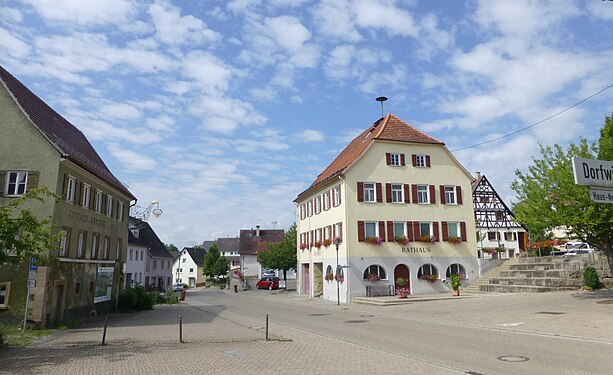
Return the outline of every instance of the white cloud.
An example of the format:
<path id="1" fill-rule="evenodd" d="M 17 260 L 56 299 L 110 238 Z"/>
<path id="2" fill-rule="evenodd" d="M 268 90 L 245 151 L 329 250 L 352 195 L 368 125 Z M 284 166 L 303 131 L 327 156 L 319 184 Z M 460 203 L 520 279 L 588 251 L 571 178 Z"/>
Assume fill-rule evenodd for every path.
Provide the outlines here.
<path id="1" fill-rule="evenodd" d="M 295 137 L 302 141 L 311 142 L 320 142 L 324 140 L 324 136 L 323 132 L 315 130 L 310 129 L 306 129 L 302 131 L 298 133 L 297 133 Z"/>
<path id="2" fill-rule="evenodd" d="M 138 171 L 143 171 L 153 170 L 158 166 L 157 162 L 153 159 L 141 153 L 136 152 L 125 148 L 125 146 L 113 143 L 108 144 L 108 148 L 111 154 L 122 164 L 124 168 L 137 170 Z"/>
<path id="3" fill-rule="evenodd" d="M 355 25 L 354 15 L 351 10 L 351 6 L 349 0 L 324 0 L 313 9 L 314 21 L 318 28 L 318 31 L 324 36 L 351 42 L 359 41 L 361 37 Z"/>
<path id="4" fill-rule="evenodd" d="M 168 132 L 172 131 L 176 123 L 176 121 L 171 117 L 167 115 L 160 115 L 162 116 L 146 118 L 145 122 L 147 127 L 155 131 Z"/>
<path id="5" fill-rule="evenodd" d="M 613 7 L 608 3 L 604 1 L 598 2 L 593 2 L 587 1 L 586 6 L 588 11 L 591 16 L 602 19 L 606 21 L 613 21 Z"/>
<path id="6" fill-rule="evenodd" d="M 353 9 L 355 13 L 356 24 L 362 28 L 381 29 L 385 31 L 392 36 L 404 36 L 417 37 L 419 30 L 413 19 L 412 15 L 408 12 L 391 4 L 385 4 L 366 0 L 356 1 Z"/>
<path id="7" fill-rule="evenodd" d="M 142 118 L 142 112 L 137 108 L 129 104 L 123 103 L 109 103 L 101 106 L 98 109 L 100 115 L 106 117 L 113 119 L 126 120 L 134 120 Z"/>
<path id="8" fill-rule="evenodd" d="M 311 33 L 309 31 L 301 22 L 298 18 L 291 16 L 279 16 L 281 17 L 267 18 L 264 23 L 264 29 L 269 31 L 269 36 L 273 38 L 277 44 L 279 46 L 290 52 L 295 52 L 301 48 L 311 37 Z"/>
<path id="9" fill-rule="evenodd" d="M 13 57 L 19 58 L 23 58 L 28 55 L 29 55 L 31 51 L 31 47 L 21 39 L 13 35 L 6 29 L 0 28 L 0 43 L 3 47 L 4 52 Z"/>
<path id="10" fill-rule="evenodd" d="M 23 17 L 22 13 L 18 10 L 13 8 L 5 7 L 0 7 L 0 19 L 10 22 L 14 22 L 18 23 L 22 22 L 23 18 Z"/>
<path id="11" fill-rule="evenodd" d="M 203 21 L 190 15 L 185 16 L 181 16 L 181 9 L 165 1 L 159 1 L 150 6 L 148 11 L 152 18 L 157 32 L 157 36 L 162 43 L 179 45 L 182 44 L 191 44 L 189 45 L 200 44 L 209 41 L 216 41 L 221 39 L 221 35 L 213 30 L 209 29 Z"/>
<path id="12" fill-rule="evenodd" d="M 365 93 L 376 95 L 380 93 L 382 89 L 388 90 L 393 89 L 398 89 L 402 87 L 407 87 L 404 85 L 407 75 L 406 67 L 402 65 L 393 65 L 390 72 L 374 72 L 362 83 L 358 86 L 360 90 Z"/>
<path id="13" fill-rule="evenodd" d="M 56 21 L 82 25 L 124 24 L 128 22 L 136 12 L 136 5 L 134 1 L 128 0 L 107 0 L 103 1 L 91 0 L 20 0 L 23 2 L 31 5 L 38 14 L 43 18 L 50 21 Z"/>
<path id="14" fill-rule="evenodd" d="M 193 79 L 200 89 L 209 94 L 224 92 L 228 89 L 229 84 L 232 77 L 232 72 L 231 68 L 213 54 L 205 51 L 191 51 L 183 62 L 183 75 L 187 78 Z"/>

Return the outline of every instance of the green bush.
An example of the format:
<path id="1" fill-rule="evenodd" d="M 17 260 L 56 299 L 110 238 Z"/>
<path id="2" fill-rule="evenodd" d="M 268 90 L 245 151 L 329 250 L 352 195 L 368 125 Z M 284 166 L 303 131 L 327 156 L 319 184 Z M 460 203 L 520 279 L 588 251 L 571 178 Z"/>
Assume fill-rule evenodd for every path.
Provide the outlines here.
<path id="1" fill-rule="evenodd" d="M 600 283 L 598 274 L 595 268 L 590 266 L 584 270 L 583 276 L 584 282 L 584 286 L 587 286 L 593 289 L 596 289 L 600 287 Z"/>
<path id="2" fill-rule="evenodd" d="M 120 294 L 118 302 L 118 310 L 121 312 L 126 312 L 147 310 L 151 310 L 156 302 L 159 294 L 157 291 L 149 291 L 143 286 L 140 285 L 134 288 L 129 288 Z"/>

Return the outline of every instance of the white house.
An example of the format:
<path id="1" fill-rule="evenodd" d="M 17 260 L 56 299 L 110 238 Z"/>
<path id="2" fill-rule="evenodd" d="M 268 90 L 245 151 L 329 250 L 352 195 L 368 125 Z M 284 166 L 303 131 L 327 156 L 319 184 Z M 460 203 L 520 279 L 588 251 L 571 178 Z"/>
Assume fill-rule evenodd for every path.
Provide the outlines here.
<path id="1" fill-rule="evenodd" d="M 128 234 L 128 250 L 125 265 L 125 289 L 139 285 L 144 285 L 144 280 L 146 267 L 147 243 L 141 238 L 134 235 L 131 230 Z"/>
<path id="2" fill-rule="evenodd" d="M 202 272 L 203 261 L 206 254 L 206 250 L 202 248 L 192 247 L 185 247 L 180 253 L 180 255 L 176 258 L 172 267 L 172 272 L 175 283 L 181 283 L 186 284 L 191 288 L 205 285 L 205 278 Z"/>
<path id="3" fill-rule="evenodd" d="M 452 274 L 461 274 L 466 278 L 465 283 L 478 277 L 474 212 L 470 199 L 472 177 L 447 149 L 443 142 L 425 134 L 389 113 L 371 125 L 351 142 L 295 201 L 297 207 L 298 283 L 297 288 L 300 295 L 319 296 L 332 301 L 348 302 L 354 297 L 394 293 L 396 280 L 401 277 L 409 280 L 410 294 L 451 292 L 447 279 Z M 339 242 L 338 250 L 334 243 L 336 238 Z"/>

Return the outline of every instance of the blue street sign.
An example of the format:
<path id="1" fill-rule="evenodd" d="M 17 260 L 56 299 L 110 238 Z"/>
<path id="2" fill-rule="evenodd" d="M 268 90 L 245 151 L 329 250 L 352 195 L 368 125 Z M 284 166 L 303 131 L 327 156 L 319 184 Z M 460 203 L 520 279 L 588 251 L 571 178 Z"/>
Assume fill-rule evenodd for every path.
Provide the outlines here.
<path id="1" fill-rule="evenodd" d="M 38 267 L 37 264 L 37 258 L 34 256 L 33 255 L 30 259 L 30 263 L 29 270 L 34 271 L 36 271 Z"/>

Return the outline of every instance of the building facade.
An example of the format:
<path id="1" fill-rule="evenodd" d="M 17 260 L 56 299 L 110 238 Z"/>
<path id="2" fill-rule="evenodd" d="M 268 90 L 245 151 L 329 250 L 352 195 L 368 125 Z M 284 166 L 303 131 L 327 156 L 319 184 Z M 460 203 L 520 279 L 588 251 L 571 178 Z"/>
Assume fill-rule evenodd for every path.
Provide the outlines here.
<path id="1" fill-rule="evenodd" d="M 441 142 L 419 131 L 393 115 L 389 114 L 376 122 L 355 138 L 295 201 L 297 206 L 298 268 L 297 287 L 299 294 L 346 303 L 354 297 L 395 294 L 397 278 L 407 279 L 410 294 L 446 292 L 451 290 L 447 281 L 451 274 L 462 274 L 466 283 L 478 277 L 474 213 L 469 197 L 472 178 Z"/>
<path id="2" fill-rule="evenodd" d="M 0 204 L 22 195 L 29 189 L 43 186 L 63 197 L 56 201 L 47 199 L 45 204 L 33 204 L 32 209 L 39 218 L 51 217 L 54 223 L 64 231 L 58 251 L 50 250 L 41 256 L 57 257 L 58 261 L 39 267 L 36 273 L 34 286 L 30 288 L 30 301 L 26 319 L 37 324 L 54 325 L 66 319 L 76 319 L 107 312 L 111 310 L 124 282 L 123 265 L 127 251 L 128 233 L 128 207 L 135 198 L 129 191 L 110 171 L 81 131 L 56 112 L 2 67 L 0 69 Z M 9 320 L 24 314 L 28 275 L 27 265 L 18 268 L 0 265 L 0 283 L 11 291 L 5 308 L 0 309 L 0 316 Z"/>
<path id="3" fill-rule="evenodd" d="M 205 277 L 203 273 L 203 268 L 204 258 L 207 252 L 204 248 L 192 247 L 184 247 L 181 251 L 179 257 L 176 258 L 172 268 L 172 272 L 175 278 L 174 282 L 177 283 L 187 284 L 191 288 L 205 285 Z"/>
<path id="4" fill-rule="evenodd" d="M 139 285 L 144 285 L 146 265 L 147 249 L 148 247 L 145 241 L 141 238 L 135 237 L 132 231 L 129 231 L 128 235 L 128 248 L 125 265 L 125 282 L 124 287 L 125 289 Z"/>

